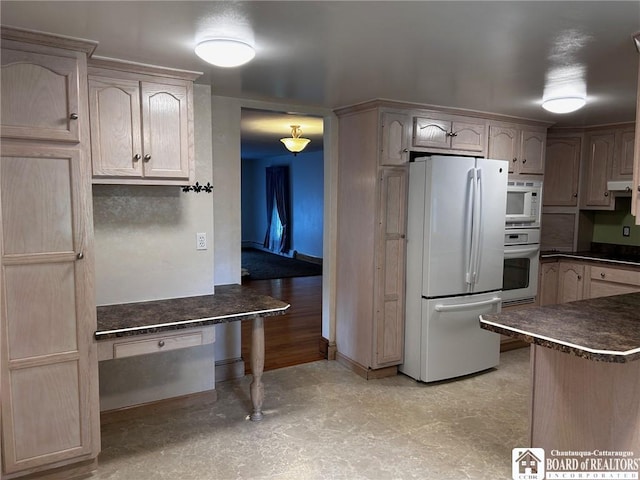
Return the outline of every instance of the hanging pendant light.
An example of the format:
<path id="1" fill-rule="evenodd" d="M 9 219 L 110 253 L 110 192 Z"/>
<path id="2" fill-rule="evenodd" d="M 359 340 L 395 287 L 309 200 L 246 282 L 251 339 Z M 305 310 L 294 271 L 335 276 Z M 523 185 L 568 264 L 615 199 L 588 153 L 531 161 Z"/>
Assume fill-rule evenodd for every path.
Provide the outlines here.
<path id="1" fill-rule="evenodd" d="M 293 152 L 295 156 L 305 148 L 310 141 L 310 139 L 305 138 L 301 138 L 302 132 L 299 125 L 291 125 L 291 137 L 280 138 L 280 140 L 285 146 L 289 151 Z"/>

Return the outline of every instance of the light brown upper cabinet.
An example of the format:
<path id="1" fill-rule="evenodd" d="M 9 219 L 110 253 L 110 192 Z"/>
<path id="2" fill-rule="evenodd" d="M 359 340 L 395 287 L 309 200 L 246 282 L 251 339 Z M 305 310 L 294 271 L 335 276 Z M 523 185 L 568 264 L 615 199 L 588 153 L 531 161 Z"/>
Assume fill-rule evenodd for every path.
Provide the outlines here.
<path id="1" fill-rule="evenodd" d="M 437 115 L 430 117 L 415 117 L 413 129 L 413 146 L 427 148 L 434 151 L 443 150 L 448 150 L 466 152 L 485 152 L 485 136 L 486 129 L 485 124 L 481 119 L 461 118 L 453 116 Z"/>
<path id="2" fill-rule="evenodd" d="M 611 132 L 593 132 L 587 135 L 584 172 L 583 191 L 581 202 L 582 208 L 597 209 L 608 209 L 613 208 L 612 196 L 609 191 L 607 186 L 607 182 L 611 176 L 611 170 L 613 162 L 615 150 L 615 133 Z"/>
<path id="3" fill-rule="evenodd" d="M 578 194 L 581 146 L 581 137 L 548 137 L 545 165 L 545 176 L 543 198 L 543 206 L 578 206 Z"/>
<path id="4" fill-rule="evenodd" d="M 80 113 L 79 80 L 78 60 L 74 57 L 45 53 L 40 49 L 35 47 L 30 51 L 21 50 L 16 42 L 5 40 L 2 47 L 1 92 L 1 135 L 5 138 L 62 141 L 76 143 L 80 141 L 78 121 Z"/>
<path id="5" fill-rule="evenodd" d="M 193 80 L 198 74 L 185 71 L 181 78 L 170 77 L 139 72 L 130 64 L 124 64 L 120 70 L 105 68 L 100 60 L 92 60 L 89 72 L 89 101 L 92 144 L 93 183 L 161 184 L 184 184 L 193 181 L 194 172 L 193 105 Z M 114 62 L 110 61 L 106 67 L 112 67 Z"/>
<path id="6" fill-rule="evenodd" d="M 380 114 L 380 147 L 379 164 L 392 166 L 406 164 L 409 160 L 409 147 L 411 132 L 411 117 L 406 113 L 401 113 L 390 111 L 382 111 Z"/>
<path id="7" fill-rule="evenodd" d="M 631 125 L 630 127 L 622 128 L 616 131 L 615 148 L 614 160 L 612 166 L 611 179 L 616 180 L 631 180 L 633 173 L 634 148 L 635 134 L 635 128 Z"/>
<path id="8" fill-rule="evenodd" d="M 506 160 L 510 162 L 509 173 L 514 174 L 544 174 L 544 164 L 546 144 L 546 128 L 540 128 L 500 123 L 492 123 L 489 127 L 488 158 Z"/>

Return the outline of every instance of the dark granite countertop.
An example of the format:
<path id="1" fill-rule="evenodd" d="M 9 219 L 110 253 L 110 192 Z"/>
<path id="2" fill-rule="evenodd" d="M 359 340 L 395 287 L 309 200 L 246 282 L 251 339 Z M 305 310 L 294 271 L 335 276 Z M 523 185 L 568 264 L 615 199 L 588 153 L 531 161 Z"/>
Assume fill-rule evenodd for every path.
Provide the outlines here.
<path id="1" fill-rule="evenodd" d="M 640 293 L 633 293 L 518 310 L 498 314 L 484 315 L 480 317 L 481 328 L 516 338 L 532 344 L 543 346 L 592 360 L 621 363 L 640 359 Z"/>
<path id="2" fill-rule="evenodd" d="M 144 334 L 253 319 L 257 317 L 283 315 L 290 305 L 287 303 L 268 296 L 259 294 L 250 288 L 239 285 L 215 286 L 215 294 L 208 295 L 103 306 L 97 307 L 97 330 L 94 337 L 98 340 Z"/>
<path id="3" fill-rule="evenodd" d="M 541 251 L 540 256 L 541 259 L 554 258 L 569 258 L 618 264 L 634 266 L 640 266 L 640 247 L 631 245 L 621 245 L 592 242 L 590 250 L 586 251 L 570 252 L 548 251 Z"/>

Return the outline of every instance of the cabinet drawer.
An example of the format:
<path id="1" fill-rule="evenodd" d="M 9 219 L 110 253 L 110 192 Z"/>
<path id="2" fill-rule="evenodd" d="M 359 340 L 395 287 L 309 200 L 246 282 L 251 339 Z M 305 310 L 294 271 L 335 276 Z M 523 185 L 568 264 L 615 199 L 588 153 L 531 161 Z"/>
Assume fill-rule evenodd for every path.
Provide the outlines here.
<path id="1" fill-rule="evenodd" d="M 597 266 L 591 266 L 591 280 L 594 280 L 610 282 L 626 284 L 640 287 L 640 270 L 626 270 L 609 267 Z"/>
<path id="2" fill-rule="evenodd" d="M 201 345 L 203 344 L 202 332 L 193 332 L 195 333 L 159 337 L 151 339 L 119 342 L 113 344 L 113 358 L 121 358 L 133 356 L 173 350 Z"/>

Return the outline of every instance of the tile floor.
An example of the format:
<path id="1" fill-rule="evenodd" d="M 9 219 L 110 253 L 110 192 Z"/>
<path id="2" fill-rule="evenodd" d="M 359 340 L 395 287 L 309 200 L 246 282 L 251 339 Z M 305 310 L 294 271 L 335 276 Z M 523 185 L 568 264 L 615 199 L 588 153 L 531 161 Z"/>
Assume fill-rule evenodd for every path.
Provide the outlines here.
<path id="1" fill-rule="evenodd" d="M 529 356 L 526 348 L 503 353 L 499 368 L 483 374 L 437 384 L 420 384 L 403 375 L 367 382 L 336 362 L 321 361 L 265 372 L 265 419 L 258 423 L 245 420 L 250 404 L 248 389 L 251 376 L 218 384 L 218 401 L 210 407 L 189 407 L 171 413 L 137 418 L 133 421 L 115 423 L 102 428 L 102 449 L 97 474 L 92 478 L 116 480 L 219 480 L 246 479 L 295 480 L 336 479 L 507 480 L 511 478 L 511 448 L 527 446 L 529 387 Z"/>

